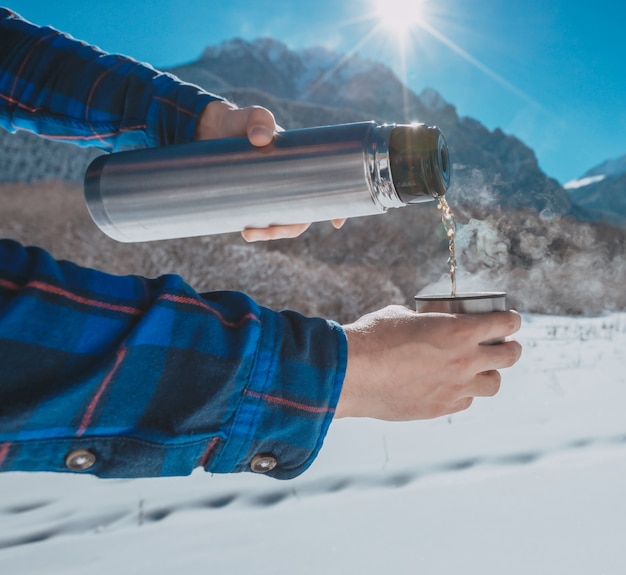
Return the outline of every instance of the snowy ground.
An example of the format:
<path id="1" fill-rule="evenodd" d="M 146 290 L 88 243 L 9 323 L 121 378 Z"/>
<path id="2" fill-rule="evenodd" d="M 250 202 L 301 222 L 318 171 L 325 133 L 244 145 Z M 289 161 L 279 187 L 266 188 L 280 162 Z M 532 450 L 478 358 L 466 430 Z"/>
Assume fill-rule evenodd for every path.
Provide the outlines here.
<path id="1" fill-rule="evenodd" d="M 478 400 L 468 412 L 435 421 L 395 424 L 366 420 L 344 420 L 333 423 L 324 450 L 310 471 L 295 480 L 283 483 L 256 475 L 214 476 L 198 473 L 190 477 L 162 480 L 109 481 L 65 475 L 0 474 L 0 574 L 107 574 L 300 574 L 536 574 L 626 574 L 626 364 L 626 313 L 583 319 L 527 316 L 519 337 L 525 353 L 518 366 L 503 372 L 503 390 L 494 398 Z"/>

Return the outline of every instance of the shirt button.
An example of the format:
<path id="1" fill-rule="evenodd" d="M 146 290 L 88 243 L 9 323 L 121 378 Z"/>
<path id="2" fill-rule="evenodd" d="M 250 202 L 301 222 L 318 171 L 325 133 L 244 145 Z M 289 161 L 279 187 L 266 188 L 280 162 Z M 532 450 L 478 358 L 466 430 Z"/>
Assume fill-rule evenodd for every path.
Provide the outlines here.
<path id="1" fill-rule="evenodd" d="M 269 454 L 256 454 L 250 462 L 250 467 L 253 472 L 258 473 L 265 473 L 270 471 L 275 468 L 277 464 L 277 460 L 273 455 Z"/>
<path id="2" fill-rule="evenodd" d="M 96 457 L 91 451 L 84 449 L 79 449 L 71 452 L 66 456 L 65 464 L 70 470 L 77 471 L 82 471 L 90 468 L 96 463 Z"/>

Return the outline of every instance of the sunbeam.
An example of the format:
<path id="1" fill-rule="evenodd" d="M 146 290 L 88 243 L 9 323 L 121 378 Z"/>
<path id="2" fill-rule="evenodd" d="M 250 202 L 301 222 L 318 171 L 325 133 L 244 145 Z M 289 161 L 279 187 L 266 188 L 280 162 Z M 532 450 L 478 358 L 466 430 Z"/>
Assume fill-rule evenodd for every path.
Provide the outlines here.
<path id="1" fill-rule="evenodd" d="M 303 98 L 306 99 L 325 83 L 325 81 L 338 71 L 341 67 L 355 55 L 361 47 L 367 43 L 376 33 L 377 30 L 375 26 L 366 34 L 353 46 L 346 51 L 338 61 L 309 87 L 303 94 Z"/>
<path id="2" fill-rule="evenodd" d="M 431 35 L 469 63 L 494 80 L 502 86 L 527 102 L 539 108 L 543 108 L 543 106 L 527 94 L 476 58 L 438 30 L 428 23 L 425 19 L 422 19 L 416 24 L 422 29 Z"/>
<path id="3" fill-rule="evenodd" d="M 472 54 L 444 32 L 446 19 L 453 20 L 452 14 L 443 11 L 441 5 L 424 0 L 364 0 L 365 6 L 361 13 L 347 21 L 335 23 L 342 27 L 361 26 L 363 31 L 348 47 L 344 49 L 333 66 L 325 71 L 303 94 L 305 100 L 326 84 L 327 80 L 335 74 L 357 54 L 372 55 L 378 59 L 386 59 L 394 69 L 405 87 L 403 98 L 406 117 L 409 104 L 409 72 L 418 57 L 423 62 L 434 39 L 468 64 L 525 102 L 538 109 L 544 110 L 543 106 L 529 95 Z"/>
<path id="4" fill-rule="evenodd" d="M 443 22 L 449 15 L 443 12 L 441 5 L 424 0 L 366 0 L 367 7 L 361 16 L 352 20 L 351 24 L 367 22 L 372 25 L 357 42 L 347 50 L 346 54 L 318 83 L 331 75 L 364 46 L 368 46 L 370 52 L 378 40 L 382 45 L 392 41 L 394 46 L 396 71 L 406 85 L 408 81 L 408 72 L 411 56 L 427 49 L 425 38 L 426 34 L 436 40 L 479 71 L 519 98 L 539 109 L 545 108 L 525 92 L 462 47 L 441 31 L 441 27 L 435 26 L 432 21 L 438 20 Z"/>

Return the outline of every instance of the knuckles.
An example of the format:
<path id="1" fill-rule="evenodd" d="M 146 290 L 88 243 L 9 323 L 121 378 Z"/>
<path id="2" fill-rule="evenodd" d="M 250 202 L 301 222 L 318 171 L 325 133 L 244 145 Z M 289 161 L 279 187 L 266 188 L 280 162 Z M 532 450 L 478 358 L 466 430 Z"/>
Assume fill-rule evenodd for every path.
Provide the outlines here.
<path id="1" fill-rule="evenodd" d="M 507 336 L 517 332 L 521 328 L 522 320 L 521 315 L 514 311 L 507 312 L 509 318 L 506 326 Z"/>
<path id="2" fill-rule="evenodd" d="M 506 354 L 505 359 L 507 360 L 506 367 L 510 367 L 516 363 L 520 358 L 522 354 L 522 346 L 516 341 L 509 341 L 502 345 Z"/>

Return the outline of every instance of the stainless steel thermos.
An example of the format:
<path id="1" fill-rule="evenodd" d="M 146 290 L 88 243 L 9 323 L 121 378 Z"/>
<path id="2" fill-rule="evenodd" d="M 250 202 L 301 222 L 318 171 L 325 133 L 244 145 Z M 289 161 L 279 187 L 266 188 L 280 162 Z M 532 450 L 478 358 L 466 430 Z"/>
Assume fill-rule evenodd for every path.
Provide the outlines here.
<path id="1" fill-rule="evenodd" d="M 450 183 L 451 165 L 445 139 L 439 128 L 420 124 L 403 125 L 363 122 L 277 132 L 271 145 L 259 148 L 252 146 L 246 138 L 211 140 L 116 153 L 98 157 L 88 167 L 85 179 L 85 196 L 90 214 L 101 230 L 114 239 L 124 243 L 234 232 L 250 227 L 265 227 L 276 224 L 294 224 L 377 214 L 395 208 L 436 198 L 445 194 Z"/>

